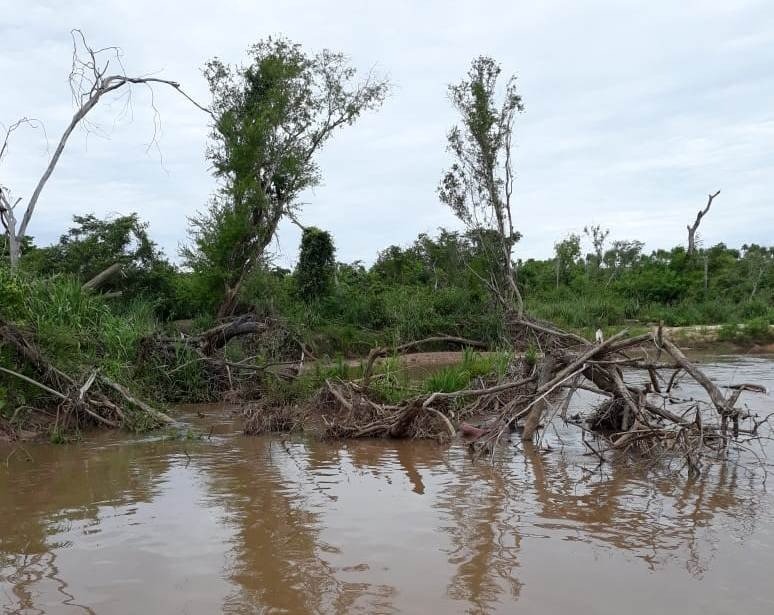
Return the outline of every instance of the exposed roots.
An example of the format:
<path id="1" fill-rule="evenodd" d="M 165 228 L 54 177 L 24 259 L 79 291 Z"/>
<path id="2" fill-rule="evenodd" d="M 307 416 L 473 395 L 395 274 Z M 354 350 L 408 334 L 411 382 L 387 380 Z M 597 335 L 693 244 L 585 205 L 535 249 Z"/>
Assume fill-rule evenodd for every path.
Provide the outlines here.
<path id="1" fill-rule="evenodd" d="M 676 345 L 662 335 L 662 330 L 630 337 L 625 330 L 604 341 L 596 344 L 547 323 L 519 319 L 510 323 L 519 336 L 513 345 L 522 347 L 527 339 L 539 344 L 544 356 L 532 370 L 518 357 L 503 379 L 480 382 L 477 387 L 465 390 L 417 395 L 398 404 L 387 404 L 371 384 L 373 357 L 385 355 L 386 349 L 375 349 L 369 356 L 364 377 L 357 381 L 326 381 L 315 397 L 302 405 L 281 408 L 255 407 L 246 426 L 249 433 L 302 430 L 322 438 L 433 438 L 444 442 L 456 435 L 469 443 L 477 454 L 491 452 L 519 430 L 523 440 L 541 439 L 542 427 L 557 419 L 576 426 L 593 435 L 599 444 L 591 450 L 603 461 L 621 453 L 654 459 L 666 457 L 682 459 L 690 472 L 700 472 L 703 459 L 723 457 L 731 450 L 743 450 L 748 440 L 762 437 L 761 428 L 768 428 L 768 421 L 737 407 L 742 392 L 760 392 L 763 388 L 755 384 L 733 387 L 727 397 Z M 577 389 L 589 390 L 606 398 L 589 416 L 566 419 L 569 399 Z M 683 386 L 688 378 L 706 391 L 707 401 L 678 397 L 675 373 L 684 373 Z M 528 374 L 519 379 L 513 374 Z"/>

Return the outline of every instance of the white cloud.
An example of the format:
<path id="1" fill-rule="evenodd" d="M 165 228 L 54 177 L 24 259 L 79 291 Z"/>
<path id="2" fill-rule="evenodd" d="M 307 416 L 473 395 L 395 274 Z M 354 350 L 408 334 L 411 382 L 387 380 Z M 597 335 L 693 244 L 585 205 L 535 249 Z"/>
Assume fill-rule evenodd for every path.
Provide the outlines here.
<path id="1" fill-rule="evenodd" d="M 435 187 L 446 161 L 444 134 L 455 118 L 446 97 L 446 84 L 462 77 L 472 56 L 484 53 L 497 57 L 506 72 L 516 72 L 528 110 L 518 121 L 517 219 L 525 237 L 516 250 L 521 257 L 548 255 L 557 239 L 592 222 L 611 227 L 611 236 L 642 239 L 650 249 L 684 242 L 684 228 L 711 189 L 724 190 L 702 228 L 705 242 L 770 242 L 774 234 L 773 109 L 774 5 L 765 1 L 626 2 L 607 0 L 584 2 L 371 2 L 151 2 L 147 0 L 87 2 L 0 0 L 0 73 L 5 88 L 0 101 L 0 122 L 26 115 L 42 118 L 53 142 L 69 119 L 69 27 L 81 27 L 95 45 L 121 45 L 129 72 L 157 72 L 180 81 L 196 98 L 208 100 L 200 66 L 214 54 L 236 63 L 248 45 L 266 35 L 284 33 L 314 50 L 326 46 L 345 51 L 363 70 L 374 66 L 390 75 L 396 88 L 382 110 L 340 133 L 319 158 L 325 183 L 305 196 L 304 221 L 333 231 L 342 260 L 372 260 L 379 248 L 410 242 L 417 233 L 456 223 L 435 197 Z M 56 240 L 74 213 L 138 212 L 150 222 L 152 235 L 173 255 L 185 237 L 186 217 L 205 206 L 214 184 L 203 156 L 207 137 L 206 117 L 173 93 L 158 90 L 157 105 L 162 115 L 161 153 L 145 150 L 154 128 L 146 94 L 137 90 L 133 121 L 111 126 L 118 107 L 100 109 L 98 118 L 110 132 L 110 140 L 75 136 L 45 192 L 30 231 L 42 242 Z M 27 130 L 16 137 L 0 178 L 20 195 L 28 195 L 46 160 L 42 136 Z M 291 224 L 280 231 L 281 263 L 293 262 L 299 233 Z"/>

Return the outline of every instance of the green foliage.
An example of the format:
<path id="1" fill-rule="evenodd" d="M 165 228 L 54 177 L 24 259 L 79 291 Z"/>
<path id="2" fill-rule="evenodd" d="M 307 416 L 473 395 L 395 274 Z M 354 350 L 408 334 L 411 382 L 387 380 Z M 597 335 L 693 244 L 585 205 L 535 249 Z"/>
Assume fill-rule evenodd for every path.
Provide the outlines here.
<path id="1" fill-rule="evenodd" d="M 458 364 L 445 367 L 427 377 L 423 382 L 421 388 L 427 392 L 439 391 L 444 392 L 452 392 L 469 388 L 475 379 L 495 375 L 503 377 L 510 358 L 507 353 L 500 353 L 480 354 L 466 347 L 463 351 L 462 361 Z"/>
<path id="2" fill-rule="evenodd" d="M 452 392 L 466 388 L 471 378 L 470 373 L 462 367 L 458 366 L 446 367 L 428 377 L 423 384 L 424 391 L 429 393 L 437 391 L 440 392 Z"/>
<path id="3" fill-rule="evenodd" d="M 527 348 L 525 352 L 524 358 L 526 363 L 530 366 L 535 366 L 537 363 L 539 355 L 539 349 L 533 344 L 535 343 L 530 343 Z"/>
<path id="4" fill-rule="evenodd" d="M 249 64 L 231 67 L 216 58 L 207 63 L 205 74 L 213 97 L 212 110 L 215 118 L 208 155 L 221 186 L 208 211 L 191 219 L 191 244 L 181 251 L 187 264 L 221 306 L 221 312 L 232 310 L 236 295 L 245 277 L 258 267 L 266 264 L 264 251 L 274 236 L 280 221 L 298 209 L 297 197 L 304 190 L 317 184 L 321 178 L 315 156 L 338 128 L 351 124 L 363 113 L 380 105 L 387 93 L 387 82 L 372 77 L 358 83 L 356 73 L 343 54 L 326 50 L 314 55 L 307 54 L 301 46 L 283 38 L 268 38 L 249 48 Z"/>
<path id="5" fill-rule="evenodd" d="M 771 327 L 768 319 L 761 317 L 757 317 L 749 320 L 741 324 L 735 324 L 731 323 L 723 325 L 719 333 L 719 339 L 723 341 L 728 341 L 742 344 L 759 343 L 765 343 L 774 341 L 774 331 Z"/>
<path id="6" fill-rule="evenodd" d="M 303 230 L 300 248 L 299 261 L 295 273 L 296 282 L 299 294 L 304 301 L 308 302 L 319 299 L 329 294 L 333 285 L 335 270 L 335 249 L 331 235 L 327 232 L 315 227 L 310 227 Z"/>
<path id="7" fill-rule="evenodd" d="M 563 240 L 555 243 L 554 248 L 556 263 L 556 283 L 558 288 L 561 281 L 567 283 L 576 272 L 579 265 L 579 260 L 581 255 L 580 236 L 576 234 L 570 234 Z"/>
<path id="8" fill-rule="evenodd" d="M 115 263 L 122 264 L 121 274 L 105 282 L 100 291 L 120 291 L 122 301 L 130 301 L 138 297 L 155 298 L 157 312 L 164 315 L 172 311 L 174 269 L 154 242 L 149 239 L 147 231 L 148 224 L 140 221 L 136 213 L 102 220 L 91 214 L 72 217 L 75 225 L 62 236 L 56 244 L 40 248 L 30 248 L 26 251 L 23 266 L 28 272 L 45 275 L 68 275 L 82 283 L 89 280 Z"/>
<path id="9" fill-rule="evenodd" d="M 501 68 L 493 58 L 482 56 L 473 60 L 466 76 L 457 84 L 449 86 L 449 98 L 460 116 L 460 123 L 449 130 L 447 149 L 453 157 L 453 164 L 441 179 L 437 192 L 440 200 L 463 222 L 471 233 L 481 238 L 481 244 L 488 256 L 486 277 L 499 298 L 510 306 L 514 300 L 520 313 L 523 308 L 523 300 L 513 277 L 512 250 L 522 235 L 514 229 L 511 199 L 514 177 L 511 150 L 515 118 L 524 108 L 521 97 L 517 92 L 515 76 L 510 76 L 503 86 L 498 86 Z"/>
<path id="10" fill-rule="evenodd" d="M 176 366 L 151 365 L 153 358 L 141 355 L 139 345 L 141 340 L 159 329 L 152 302 L 140 299 L 117 305 L 105 301 L 98 295 L 82 291 L 80 281 L 68 276 L 40 277 L 24 272 L 12 274 L 5 268 L 0 268 L 0 317 L 34 334 L 34 340 L 46 358 L 77 381 L 83 382 L 95 367 L 112 379 L 127 385 L 138 394 L 157 401 L 174 398 L 174 387 L 185 387 L 185 393 L 179 397 L 190 401 L 203 398 L 196 376 L 201 370 L 181 371 L 175 379 L 168 372 Z M 12 411 L 23 405 L 45 407 L 52 402 L 43 391 L 5 374 L 0 374 L 0 387 L 13 393 L 5 396 L 7 409 Z M 7 349 L 0 346 L 0 365 L 36 378 L 29 368 Z M 180 356 L 181 365 L 191 357 Z"/>

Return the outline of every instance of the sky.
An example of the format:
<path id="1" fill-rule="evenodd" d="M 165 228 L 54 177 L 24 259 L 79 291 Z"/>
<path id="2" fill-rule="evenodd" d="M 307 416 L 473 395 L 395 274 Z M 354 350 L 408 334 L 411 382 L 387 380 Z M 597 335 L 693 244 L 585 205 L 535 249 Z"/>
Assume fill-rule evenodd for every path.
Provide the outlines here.
<path id="1" fill-rule="evenodd" d="M 473 1 L 207 1 L 165 2 L 142 0 L 60 1 L 0 0 L 0 121 L 6 125 L 23 115 L 38 119 L 46 130 L 17 130 L 0 169 L 0 182 L 20 197 L 29 197 L 73 111 L 67 79 L 71 61 L 70 28 L 81 28 L 94 47 L 121 46 L 127 74 L 150 74 L 179 81 L 194 98 L 206 104 L 210 96 L 200 68 L 214 55 L 232 64 L 241 62 L 249 45 L 269 35 L 286 35 L 312 52 L 327 48 L 344 52 L 361 71 L 373 69 L 390 78 L 393 88 L 383 107 L 336 134 L 318 158 L 324 182 L 303 195 L 302 224 L 318 226 L 333 233 L 339 260 L 371 262 L 388 245 L 409 245 L 420 232 L 434 233 L 438 227 L 459 228 L 459 224 L 437 198 L 436 186 L 449 161 L 444 136 L 457 119 L 447 97 L 447 85 L 460 80 L 476 55 L 494 56 L 506 74 L 516 74 L 526 108 L 515 127 L 514 223 L 524 236 L 514 251 L 517 258 L 549 257 L 556 241 L 593 223 L 610 229 L 610 239 L 639 239 L 651 250 L 686 243 L 686 228 L 712 191 L 723 190 L 699 229 L 704 244 L 774 243 L 774 2 L 767 0 L 638 1 L 614 0 Z M 131 113 L 125 113 L 123 101 L 101 103 L 90 118 L 101 132 L 75 132 L 41 199 L 28 231 L 40 245 L 56 241 L 76 214 L 116 215 L 136 212 L 149 223 L 150 236 L 174 259 L 186 238 L 187 218 L 205 207 L 216 186 L 204 155 L 208 139 L 208 117 L 172 91 L 158 87 L 153 97 L 161 122 L 154 148 L 154 117 L 148 91 L 135 89 Z M 272 248 L 280 265 L 292 266 L 296 258 L 300 229 L 284 223 Z"/>

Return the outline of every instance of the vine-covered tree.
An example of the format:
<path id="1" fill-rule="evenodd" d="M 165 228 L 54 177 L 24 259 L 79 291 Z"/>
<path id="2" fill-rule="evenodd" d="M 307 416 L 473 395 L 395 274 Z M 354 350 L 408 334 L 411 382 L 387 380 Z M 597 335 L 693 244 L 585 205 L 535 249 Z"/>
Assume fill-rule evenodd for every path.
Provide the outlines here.
<path id="1" fill-rule="evenodd" d="M 508 308 L 515 306 L 519 314 L 523 314 L 523 300 L 517 282 L 512 260 L 512 249 L 521 236 L 513 227 L 512 200 L 514 173 L 511 153 L 515 115 L 524 110 L 521 97 L 516 91 L 516 76 L 511 76 L 505 83 L 502 101 L 498 102 L 497 85 L 502 68 L 491 58 L 482 56 L 474 60 L 466 77 L 458 84 L 449 86 L 449 95 L 452 103 L 461 116 L 461 124 L 453 127 L 448 134 L 448 149 L 455 161 L 441 180 L 438 190 L 439 197 L 470 230 L 477 231 L 495 230 L 497 242 L 480 242 L 492 247 L 491 259 L 492 265 L 489 283 L 491 289 Z"/>
<path id="2" fill-rule="evenodd" d="M 265 257 L 265 252 L 283 218 L 294 220 L 299 207 L 298 197 L 302 191 L 319 183 L 320 173 L 315 156 L 338 128 L 352 124 L 363 112 L 380 106 L 388 91 L 388 82 L 370 73 L 362 80 L 343 54 L 326 50 L 310 56 L 301 46 L 283 38 L 269 38 L 249 48 L 249 64 L 233 67 L 216 58 L 207 63 L 205 73 L 213 98 L 212 111 L 215 118 L 208 155 L 221 186 L 208 211 L 191 220 L 191 244 L 182 251 L 187 263 L 196 272 L 200 272 L 216 286 L 211 290 L 222 298 L 218 312 L 219 317 L 233 314 L 239 291 L 246 277 Z"/>
<path id="3" fill-rule="evenodd" d="M 295 273 L 297 287 L 300 297 L 305 301 L 312 301 L 320 298 L 330 293 L 333 285 L 336 268 L 335 257 L 335 247 L 330 233 L 315 227 L 306 227 L 303 232 L 300 248 L 299 261 Z"/>

